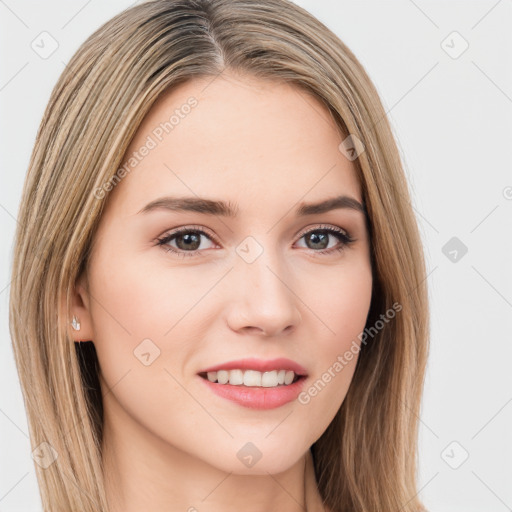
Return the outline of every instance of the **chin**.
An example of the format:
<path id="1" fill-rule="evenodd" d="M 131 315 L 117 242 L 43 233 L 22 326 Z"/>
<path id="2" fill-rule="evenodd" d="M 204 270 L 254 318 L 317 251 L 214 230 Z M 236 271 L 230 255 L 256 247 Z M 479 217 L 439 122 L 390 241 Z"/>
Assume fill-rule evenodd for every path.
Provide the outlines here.
<path id="1" fill-rule="evenodd" d="M 257 475 L 278 474 L 286 471 L 296 464 L 299 459 L 304 455 L 308 448 L 294 450 L 290 449 L 290 443 L 283 440 L 278 440 L 279 448 L 267 440 L 263 440 L 248 441 L 244 442 L 234 441 L 232 447 L 222 450 L 223 456 L 220 455 L 213 460 L 206 461 L 221 470 L 230 473 L 241 475 Z M 232 456 L 226 458 L 226 452 L 231 452 Z"/>

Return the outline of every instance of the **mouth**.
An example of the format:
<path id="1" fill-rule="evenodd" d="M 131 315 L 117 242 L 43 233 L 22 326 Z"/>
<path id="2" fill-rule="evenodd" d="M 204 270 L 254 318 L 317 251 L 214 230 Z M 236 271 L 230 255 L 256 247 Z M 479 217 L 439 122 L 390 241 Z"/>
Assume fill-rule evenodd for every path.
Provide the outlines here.
<path id="1" fill-rule="evenodd" d="M 265 410 L 274 409 L 295 401 L 305 385 L 308 374 L 306 368 L 297 362 L 285 357 L 280 357 L 268 360 L 252 357 L 228 361 L 203 369 L 197 374 L 210 392 L 239 406 L 250 409 Z"/>
<path id="2" fill-rule="evenodd" d="M 305 384 L 307 374 L 297 374 L 293 371 L 283 369 L 277 370 L 259 371 L 248 369 L 235 368 L 228 370 L 219 369 L 199 372 L 197 375 L 209 391 L 218 396 L 242 407 L 255 410 L 268 410 L 277 408 L 293 402 L 297 399 Z"/>

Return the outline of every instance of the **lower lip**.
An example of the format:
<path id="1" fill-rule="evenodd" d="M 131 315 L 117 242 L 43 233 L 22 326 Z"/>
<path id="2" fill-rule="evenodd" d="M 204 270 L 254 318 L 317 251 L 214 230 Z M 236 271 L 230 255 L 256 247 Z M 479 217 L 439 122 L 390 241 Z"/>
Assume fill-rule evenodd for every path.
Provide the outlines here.
<path id="1" fill-rule="evenodd" d="M 294 383 L 275 387 L 250 387 L 242 385 L 235 385 L 214 383 L 199 376 L 200 379 L 217 395 L 247 408 L 262 410 L 273 409 L 284 405 L 296 399 L 300 393 L 304 385 L 305 377 L 302 377 Z"/>

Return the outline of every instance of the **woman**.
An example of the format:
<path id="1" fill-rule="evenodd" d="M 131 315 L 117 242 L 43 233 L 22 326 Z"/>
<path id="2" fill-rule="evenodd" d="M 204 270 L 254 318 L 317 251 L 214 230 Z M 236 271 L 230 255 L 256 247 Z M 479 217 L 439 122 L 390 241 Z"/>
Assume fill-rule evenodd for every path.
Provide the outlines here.
<path id="1" fill-rule="evenodd" d="M 358 60 L 336 36 L 310 14 L 287 0 L 154 0 L 126 10 L 102 26 L 77 50 L 53 91 L 37 137 L 22 197 L 14 256 L 10 327 L 27 411 L 44 509 L 50 511 L 271 510 L 416 512 L 423 510 L 416 489 L 416 449 L 419 408 L 428 349 L 428 310 L 423 253 L 397 148 L 376 90 Z"/>

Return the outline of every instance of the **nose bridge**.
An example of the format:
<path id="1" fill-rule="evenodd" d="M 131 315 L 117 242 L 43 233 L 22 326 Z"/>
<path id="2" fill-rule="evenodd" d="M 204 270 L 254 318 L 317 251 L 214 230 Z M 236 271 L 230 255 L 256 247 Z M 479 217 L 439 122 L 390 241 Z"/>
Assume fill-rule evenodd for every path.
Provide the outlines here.
<path id="1" fill-rule="evenodd" d="M 268 334 L 274 334 L 291 326 L 295 326 L 300 320 L 300 315 L 297 305 L 298 300 L 293 291 L 293 284 L 289 282 L 290 276 L 283 258 L 275 244 L 270 246 L 271 236 L 266 236 L 264 242 L 248 236 L 237 248 L 237 255 L 233 277 L 242 282 L 234 287 L 237 295 L 233 298 L 238 319 L 235 323 L 237 328 L 247 327 L 260 328 Z"/>

